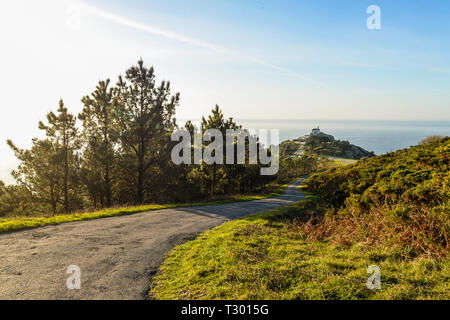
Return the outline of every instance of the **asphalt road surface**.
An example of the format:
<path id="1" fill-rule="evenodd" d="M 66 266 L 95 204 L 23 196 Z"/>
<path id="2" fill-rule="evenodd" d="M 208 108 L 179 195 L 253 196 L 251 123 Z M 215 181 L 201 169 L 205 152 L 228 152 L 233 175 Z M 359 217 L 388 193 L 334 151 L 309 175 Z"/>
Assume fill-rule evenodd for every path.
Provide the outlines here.
<path id="1" fill-rule="evenodd" d="M 297 188 L 301 179 L 287 187 L 283 195 L 268 199 L 219 205 L 166 209 L 115 217 L 61 224 L 0 235 L 0 299 L 147 299 L 150 281 L 169 250 L 179 244 L 195 238 L 198 233 L 221 224 L 226 221 L 262 211 L 269 210 L 301 200 L 305 197 Z M 80 289 L 67 289 L 67 279 L 72 275 L 65 272 L 70 265 L 77 265 L 80 270 Z M 75 281 L 68 282 L 76 285 Z"/>

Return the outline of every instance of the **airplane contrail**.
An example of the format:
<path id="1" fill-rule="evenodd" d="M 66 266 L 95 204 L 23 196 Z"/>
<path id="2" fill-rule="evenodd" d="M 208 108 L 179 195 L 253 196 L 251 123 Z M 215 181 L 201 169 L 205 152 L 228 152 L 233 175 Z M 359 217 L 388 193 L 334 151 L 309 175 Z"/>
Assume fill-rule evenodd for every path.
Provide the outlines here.
<path id="1" fill-rule="evenodd" d="M 138 30 L 144 32 L 168 38 L 177 41 L 207 49 L 220 54 L 233 56 L 242 59 L 246 60 L 254 64 L 260 65 L 295 77 L 315 84 L 319 86 L 324 86 L 322 83 L 300 74 L 270 63 L 263 60 L 225 49 L 215 45 L 177 33 L 135 21 L 103 10 L 94 6 L 82 2 L 83 11 L 89 14 L 120 25 Z"/>

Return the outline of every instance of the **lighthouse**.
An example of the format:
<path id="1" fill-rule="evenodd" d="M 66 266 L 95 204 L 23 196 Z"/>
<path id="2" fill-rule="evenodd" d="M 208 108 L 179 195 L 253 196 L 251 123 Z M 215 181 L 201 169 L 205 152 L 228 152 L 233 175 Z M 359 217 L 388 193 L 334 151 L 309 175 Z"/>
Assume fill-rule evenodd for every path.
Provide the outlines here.
<path id="1" fill-rule="evenodd" d="M 317 128 L 313 128 L 311 132 L 311 135 L 319 135 L 321 133 L 318 125 Z"/>

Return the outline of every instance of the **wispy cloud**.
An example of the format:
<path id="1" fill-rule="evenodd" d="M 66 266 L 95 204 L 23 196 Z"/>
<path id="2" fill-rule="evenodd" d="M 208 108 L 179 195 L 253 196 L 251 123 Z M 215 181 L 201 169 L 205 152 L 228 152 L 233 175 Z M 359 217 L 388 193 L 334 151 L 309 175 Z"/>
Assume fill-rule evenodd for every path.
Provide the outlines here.
<path id="1" fill-rule="evenodd" d="M 111 22 L 120 25 L 151 34 L 161 36 L 176 41 L 203 48 L 219 54 L 231 56 L 258 65 L 290 75 L 294 77 L 314 84 L 323 87 L 326 86 L 318 81 L 306 76 L 279 66 L 275 65 L 261 59 L 245 55 L 239 52 L 228 50 L 213 44 L 187 36 L 139 22 L 121 16 L 104 10 L 86 3 L 82 3 L 81 5 L 83 13 L 86 13 L 91 15 Z"/>

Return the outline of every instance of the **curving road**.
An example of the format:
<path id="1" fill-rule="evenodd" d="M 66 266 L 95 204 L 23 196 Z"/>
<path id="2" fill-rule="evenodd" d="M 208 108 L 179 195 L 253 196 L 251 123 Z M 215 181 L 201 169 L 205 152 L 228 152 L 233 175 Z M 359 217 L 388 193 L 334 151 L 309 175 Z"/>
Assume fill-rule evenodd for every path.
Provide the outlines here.
<path id="1" fill-rule="evenodd" d="M 194 238 L 200 232 L 221 224 L 228 220 L 286 205 L 300 200 L 305 197 L 297 188 L 302 178 L 287 187 L 283 195 L 268 199 L 219 205 L 166 209 L 123 216 L 68 223 L 54 226 L 48 226 L 12 233 L 0 235 L 0 299 L 146 299 L 150 281 L 167 252 L 176 245 Z M 69 265 L 78 265 L 81 271 L 81 289 L 68 290 L 66 283 L 67 279 L 70 275 L 65 272 Z"/>

